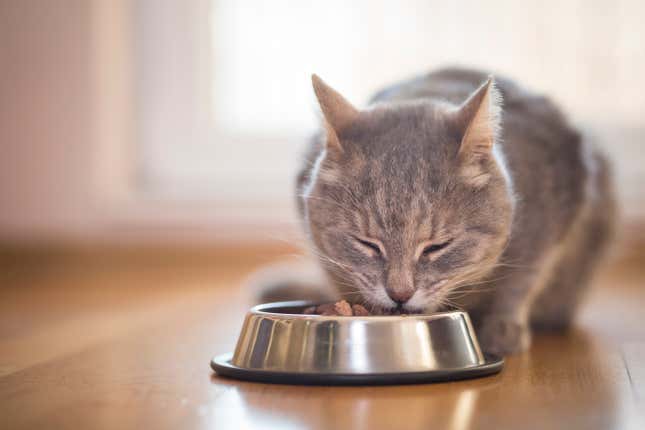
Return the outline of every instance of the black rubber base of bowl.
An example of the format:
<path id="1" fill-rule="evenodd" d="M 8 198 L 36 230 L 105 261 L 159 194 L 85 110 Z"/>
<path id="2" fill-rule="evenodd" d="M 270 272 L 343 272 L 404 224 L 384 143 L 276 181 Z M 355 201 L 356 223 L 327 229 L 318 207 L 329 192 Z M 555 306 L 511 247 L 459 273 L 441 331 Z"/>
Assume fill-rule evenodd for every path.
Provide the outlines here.
<path id="1" fill-rule="evenodd" d="M 263 370 L 248 369 L 237 367 L 231 364 L 232 354 L 223 354 L 211 359 L 211 367 L 218 375 L 246 381 L 280 384 L 309 385 L 383 385 L 416 384 L 439 382 L 475 378 L 495 374 L 502 370 L 505 359 L 493 356 L 486 356 L 486 363 L 479 366 L 457 369 L 427 371 L 423 372 L 389 373 L 358 374 L 312 373 L 278 372 Z"/>

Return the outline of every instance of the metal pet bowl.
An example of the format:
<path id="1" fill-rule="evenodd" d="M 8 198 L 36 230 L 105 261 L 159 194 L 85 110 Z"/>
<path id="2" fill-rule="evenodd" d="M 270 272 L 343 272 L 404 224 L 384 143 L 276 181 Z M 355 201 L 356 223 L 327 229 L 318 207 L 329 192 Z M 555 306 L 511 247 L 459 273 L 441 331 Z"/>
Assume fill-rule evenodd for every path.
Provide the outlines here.
<path id="1" fill-rule="evenodd" d="M 245 380 L 276 383 L 337 385 L 422 383 L 478 377 L 499 372 L 503 366 L 503 358 L 484 355 L 480 349 L 468 314 L 460 311 L 421 315 L 379 316 L 354 317 L 307 315 L 300 313 L 314 303 L 299 301 L 264 304 L 252 308 L 247 315 L 234 353 L 217 356 L 211 362 L 211 367 L 220 375 Z"/>

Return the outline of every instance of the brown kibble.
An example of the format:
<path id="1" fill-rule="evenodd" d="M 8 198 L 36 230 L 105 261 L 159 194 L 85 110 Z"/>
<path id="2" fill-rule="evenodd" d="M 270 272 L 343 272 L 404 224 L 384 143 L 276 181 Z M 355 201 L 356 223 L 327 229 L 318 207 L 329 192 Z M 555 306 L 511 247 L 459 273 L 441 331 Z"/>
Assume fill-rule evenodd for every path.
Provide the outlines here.
<path id="1" fill-rule="evenodd" d="M 316 306 L 312 306 L 308 307 L 303 310 L 303 314 L 312 315 L 312 314 L 316 314 Z"/>
<path id="2" fill-rule="evenodd" d="M 317 314 L 324 315 L 336 315 L 335 307 L 335 303 L 326 303 L 328 304 L 324 304 L 317 306 L 316 311 Z"/>
<path id="3" fill-rule="evenodd" d="M 345 300 L 341 300 L 334 303 L 327 303 L 316 306 L 312 306 L 305 308 L 301 313 L 309 315 L 336 316 L 370 316 L 371 314 L 365 307 L 359 304 L 351 304 Z"/>
<path id="4" fill-rule="evenodd" d="M 369 316 L 370 314 L 368 310 L 363 306 L 359 304 L 353 304 L 352 307 L 353 315 L 356 316 Z"/>
<path id="5" fill-rule="evenodd" d="M 342 300 L 336 303 L 335 302 L 334 308 L 338 315 L 343 316 L 351 316 L 353 315 L 352 308 L 349 303 L 345 300 Z"/>

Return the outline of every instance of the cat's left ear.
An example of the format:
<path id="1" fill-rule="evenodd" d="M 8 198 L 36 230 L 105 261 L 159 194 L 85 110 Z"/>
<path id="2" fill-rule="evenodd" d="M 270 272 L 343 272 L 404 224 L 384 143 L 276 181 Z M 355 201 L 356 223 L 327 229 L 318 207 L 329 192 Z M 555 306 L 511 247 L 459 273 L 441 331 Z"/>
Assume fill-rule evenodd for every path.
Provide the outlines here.
<path id="1" fill-rule="evenodd" d="M 458 154 L 458 159 L 462 168 L 462 172 L 474 185 L 483 185 L 488 179 L 486 166 L 492 157 L 492 150 L 501 128 L 501 96 L 495 85 L 491 76 L 487 81 L 471 94 L 469 98 L 458 108 L 458 119 L 463 132 L 462 138 Z"/>
<path id="2" fill-rule="evenodd" d="M 325 126 L 327 133 L 327 149 L 332 153 L 343 153 L 343 148 L 341 144 L 339 135 L 355 121 L 359 116 L 359 111 L 337 91 L 325 83 L 321 78 L 314 74 L 312 77 L 313 88 L 325 120 Z"/>

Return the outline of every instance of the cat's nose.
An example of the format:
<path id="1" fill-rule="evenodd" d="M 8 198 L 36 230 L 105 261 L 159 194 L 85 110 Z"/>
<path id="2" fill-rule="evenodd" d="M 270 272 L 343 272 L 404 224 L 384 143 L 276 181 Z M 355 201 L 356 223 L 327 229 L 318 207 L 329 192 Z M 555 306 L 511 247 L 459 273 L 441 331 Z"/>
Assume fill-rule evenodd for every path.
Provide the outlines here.
<path id="1" fill-rule="evenodd" d="M 401 305 L 407 302 L 411 298 L 414 293 L 414 288 L 389 289 L 389 287 L 386 291 L 389 297 L 398 304 Z"/>

